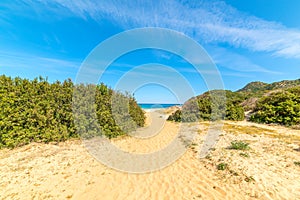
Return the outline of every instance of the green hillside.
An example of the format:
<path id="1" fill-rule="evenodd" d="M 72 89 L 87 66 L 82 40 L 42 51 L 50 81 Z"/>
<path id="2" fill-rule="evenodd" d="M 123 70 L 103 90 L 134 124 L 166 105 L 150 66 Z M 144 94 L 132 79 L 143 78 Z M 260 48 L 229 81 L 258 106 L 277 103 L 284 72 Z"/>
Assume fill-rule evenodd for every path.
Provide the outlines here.
<path id="1" fill-rule="evenodd" d="M 251 121 L 261 123 L 274 123 L 284 125 L 292 126 L 300 124 L 300 86 L 295 86 L 295 87 L 284 89 L 280 91 L 272 93 L 259 99 L 256 105 L 250 118 Z"/>
<path id="2" fill-rule="evenodd" d="M 173 121 L 185 121 L 210 120 L 218 120 L 222 119 L 233 120 L 243 120 L 245 116 L 244 115 L 244 110 L 241 104 L 245 98 L 241 94 L 237 93 L 227 90 L 226 91 L 220 90 L 213 90 L 193 98 L 187 101 L 183 106 L 182 111 L 178 111 L 172 115 L 169 116 L 168 120 Z"/>
<path id="3" fill-rule="evenodd" d="M 227 90 L 223 92 L 219 90 L 210 91 L 190 99 L 182 106 L 182 111 L 178 111 L 169 116 L 168 120 L 177 121 L 215 120 L 219 119 L 230 120 L 244 120 L 245 116 L 245 111 L 249 111 L 251 116 L 250 116 L 249 120 L 260 123 L 272 123 L 291 126 L 300 125 L 300 79 L 295 80 L 286 80 L 269 84 L 257 81 L 258 82 L 251 82 L 241 89 L 235 92 L 229 91 Z M 212 110 L 219 110 L 219 112 L 212 112 Z M 220 113 L 222 109 L 224 113 Z"/>
<path id="4" fill-rule="evenodd" d="M 272 83 L 270 84 L 262 82 L 256 81 L 258 82 L 252 82 L 246 85 L 246 86 L 236 92 L 247 95 L 251 97 L 260 97 L 270 91 L 274 91 L 274 90 L 290 88 L 295 86 L 299 86 L 300 84 L 300 79 L 296 79 L 298 80 L 285 80 L 277 82 Z"/>

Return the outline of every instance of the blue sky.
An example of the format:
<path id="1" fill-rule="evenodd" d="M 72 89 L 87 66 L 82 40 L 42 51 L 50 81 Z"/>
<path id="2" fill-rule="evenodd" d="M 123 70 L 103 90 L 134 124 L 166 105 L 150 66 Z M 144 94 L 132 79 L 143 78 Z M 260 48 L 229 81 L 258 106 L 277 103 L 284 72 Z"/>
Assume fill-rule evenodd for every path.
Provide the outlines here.
<path id="1" fill-rule="evenodd" d="M 14 77 L 18 76 L 31 79 L 40 75 L 47 76 L 49 81 L 62 80 L 68 78 L 75 79 L 81 64 L 89 54 L 99 43 L 116 34 L 129 29 L 147 27 L 158 27 L 167 28 L 181 32 L 192 38 L 202 45 L 215 63 L 221 75 L 226 89 L 237 90 L 249 82 L 256 81 L 272 82 L 287 79 L 300 79 L 300 0 L 252 0 L 247 1 L 235 0 L 219 1 L 215 0 L 211 1 L 168 0 L 164 1 L 126 1 L 112 0 L 108 1 L 86 0 L 69 1 L 65 0 L 1 0 L 0 5 L 0 73 Z M 189 70 L 192 66 L 177 56 L 160 50 L 146 50 L 133 52 L 119 58 L 109 67 L 101 80 L 114 88 L 116 84 L 122 75 L 136 66 L 148 63 L 159 63 L 170 66 L 181 73 L 190 81 L 195 93 L 199 94 L 207 90 L 204 80 L 196 73 Z M 177 103 L 176 96 L 167 88 L 152 84 L 148 84 L 135 91 L 135 96 L 139 102 Z M 160 70 L 152 70 L 152 74 L 161 74 Z M 148 72 L 138 74 L 146 77 Z"/>

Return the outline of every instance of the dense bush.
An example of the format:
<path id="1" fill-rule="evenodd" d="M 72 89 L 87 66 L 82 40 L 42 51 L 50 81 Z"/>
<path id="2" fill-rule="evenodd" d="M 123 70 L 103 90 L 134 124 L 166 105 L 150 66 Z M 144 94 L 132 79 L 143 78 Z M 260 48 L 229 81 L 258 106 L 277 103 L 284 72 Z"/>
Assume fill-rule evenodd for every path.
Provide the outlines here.
<path id="1" fill-rule="evenodd" d="M 17 78 L 12 79 L 3 75 L 0 78 L 0 147 L 13 147 L 27 144 L 33 141 L 40 142 L 63 141 L 69 138 L 78 137 L 78 133 L 85 133 L 88 129 L 97 131 L 96 127 L 100 127 L 101 133 L 96 133 L 108 136 L 109 138 L 124 134 L 127 129 L 127 126 L 119 128 L 123 125 L 117 125 L 112 114 L 112 95 L 121 97 L 127 100 L 127 109 L 129 105 L 129 114 L 124 113 L 128 119 L 130 116 L 137 126 L 143 126 L 145 118 L 143 111 L 137 104 L 134 98 L 114 91 L 103 84 L 97 86 L 89 85 L 82 85 L 74 86 L 70 79 L 63 82 L 58 82 L 50 83 L 45 79 L 41 78 L 32 80 Z M 79 116 L 74 116 L 73 111 L 74 105 L 72 100 L 77 99 L 75 109 Z M 94 117 L 88 118 L 85 111 L 94 111 Z M 72 94 L 75 86 L 80 93 L 77 96 Z M 75 127 L 74 120 L 81 121 L 80 126 Z M 92 91 L 94 92 L 92 95 L 87 93 Z M 90 101 L 85 101 L 88 97 Z M 93 103 L 89 103 L 92 98 Z"/>
<path id="2" fill-rule="evenodd" d="M 235 105 L 232 103 L 228 103 L 226 107 L 226 114 L 225 119 L 227 120 L 231 120 L 235 121 L 244 120 L 245 116 L 243 107 L 239 105 Z"/>
<path id="3" fill-rule="evenodd" d="M 221 119 L 232 120 L 242 120 L 245 118 L 244 114 L 245 110 L 250 111 L 253 113 L 250 117 L 250 121 L 261 123 L 274 123 L 296 127 L 300 125 L 300 79 L 289 81 L 282 81 L 269 84 L 260 82 L 253 82 L 248 84 L 242 89 L 235 92 L 220 90 L 216 90 L 210 91 L 196 97 L 193 97 L 184 104 L 181 111 L 178 111 L 169 116 L 168 120 L 175 121 L 187 121 L 187 122 L 199 120 L 217 120 Z"/>
<path id="4" fill-rule="evenodd" d="M 263 123 L 274 123 L 284 125 L 295 125 L 300 124 L 300 86 L 292 88 L 286 89 L 282 91 L 276 92 L 262 98 L 258 101 L 254 110 L 254 114 L 250 115 L 250 120 L 254 122 Z"/>
<path id="5" fill-rule="evenodd" d="M 245 116 L 244 115 L 244 108 L 240 105 L 244 98 L 242 95 L 230 91 L 218 90 L 212 90 L 214 91 L 207 92 L 203 94 L 193 98 L 187 101 L 183 106 L 181 111 L 177 111 L 169 116 L 168 120 L 173 121 L 187 121 L 187 122 L 199 120 L 219 120 L 223 119 L 230 120 L 243 120 Z"/>
<path id="6" fill-rule="evenodd" d="M 173 114 L 169 116 L 167 120 L 171 121 L 180 122 L 181 120 L 181 110 L 176 110 Z"/>

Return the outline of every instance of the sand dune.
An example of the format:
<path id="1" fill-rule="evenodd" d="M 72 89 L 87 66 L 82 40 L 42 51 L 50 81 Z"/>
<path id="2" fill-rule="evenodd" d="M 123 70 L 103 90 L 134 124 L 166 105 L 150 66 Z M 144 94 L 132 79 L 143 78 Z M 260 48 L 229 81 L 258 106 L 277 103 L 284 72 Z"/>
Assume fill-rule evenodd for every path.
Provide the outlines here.
<path id="1" fill-rule="evenodd" d="M 12 150 L 1 150 L 0 159 L 0 199 L 300 199 L 300 166 L 295 165 L 294 161 L 300 161 L 299 142 L 297 138 L 300 132 L 290 129 L 269 127 L 271 126 L 256 127 L 246 122 L 239 123 L 225 122 L 224 132 L 220 137 L 217 145 L 205 159 L 198 159 L 197 155 L 204 139 L 209 123 L 201 123 L 199 129 L 201 130 L 196 139 L 185 154 L 173 164 L 159 171 L 141 174 L 133 174 L 121 172 L 111 169 L 100 163 L 88 153 L 80 141 L 76 140 L 57 144 L 39 144 L 35 143 Z M 130 137 L 117 138 L 112 141 L 115 145 L 129 152 L 146 153 L 161 149 L 175 137 L 180 124 L 165 122 L 162 130 L 151 138 L 145 139 Z M 232 140 L 241 140 L 249 142 L 251 149 L 247 151 L 231 150 L 227 149 Z M 228 164 L 228 168 L 224 170 L 217 170 L 216 165 L 222 162 Z M 279 137 L 280 134 L 297 135 L 289 141 Z M 243 132 L 252 129 L 258 133 Z M 249 157 L 242 157 L 241 153 L 247 154 Z M 275 131 L 279 129 L 278 138 Z M 273 133 L 272 138 L 268 132 Z M 279 132 L 284 129 L 285 133 Z M 151 119 L 148 124 L 151 126 Z"/>

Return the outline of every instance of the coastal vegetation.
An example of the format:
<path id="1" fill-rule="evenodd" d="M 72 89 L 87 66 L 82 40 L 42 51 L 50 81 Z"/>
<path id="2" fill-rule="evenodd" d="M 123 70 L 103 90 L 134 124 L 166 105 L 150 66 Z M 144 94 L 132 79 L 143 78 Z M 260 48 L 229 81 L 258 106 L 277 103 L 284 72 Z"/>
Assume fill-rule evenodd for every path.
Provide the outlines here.
<path id="1" fill-rule="evenodd" d="M 0 79 L 0 147 L 8 147 L 12 148 L 33 142 L 57 142 L 64 141 L 70 138 L 75 138 L 79 137 L 78 133 L 82 133 L 97 123 L 102 131 L 98 135 L 104 135 L 110 138 L 125 134 L 126 132 L 144 124 L 145 118 L 143 110 L 138 105 L 136 101 L 132 96 L 114 91 L 105 85 L 101 84 L 96 86 L 90 85 L 76 85 L 69 79 L 62 82 L 58 81 L 50 83 L 45 79 L 40 77 L 33 80 L 23 79 L 18 77 L 12 78 L 2 75 Z M 131 125 L 118 125 L 113 117 L 112 106 L 112 96 L 123 98 L 127 103 L 127 108 L 130 110 L 126 113 L 113 112 L 121 118 L 125 118 L 129 116 L 136 126 Z M 95 103 L 90 105 L 86 102 L 84 98 L 78 98 L 76 106 L 78 116 L 74 116 L 72 101 L 74 97 L 74 90 L 76 86 L 76 91 L 95 91 L 94 95 Z M 87 119 L 87 116 L 83 115 L 87 108 L 95 108 L 96 114 L 96 122 L 92 122 Z M 80 126 L 74 124 L 74 119 L 81 121 Z M 81 92 L 80 96 L 92 96 Z M 94 88 L 96 90 L 87 90 L 87 88 Z"/>
<path id="2" fill-rule="evenodd" d="M 267 96 L 262 97 L 257 103 L 250 118 L 251 121 L 261 123 L 274 123 L 284 125 L 292 126 L 300 124 L 300 86 L 286 89 L 272 93 Z"/>
<path id="3" fill-rule="evenodd" d="M 206 92 L 196 97 L 194 97 L 189 100 L 183 105 L 182 109 L 175 112 L 169 116 L 168 120 L 177 122 L 180 121 L 215 120 L 228 120 L 239 121 L 245 119 L 245 112 L 248 111 L 248 117 L 250 121 L 259 123 L 276 124 L 298 127 L 300 124 L 300 79 L 287 81 L 286 80 L 269 84 L 261 82 L 253 82 L 248 84 L 243 88 L 235 92 L 227 90 L 214 90 Z"/>
<path id="4" fill-rule="evenodd" d="M 12 148 L 33 142 L 57 142 L 81 136 L 86 138 L 101 135 L 111 138 L 123 135 L 134 130 L 138 127 L 144 126 L 145 120 L 144 112 L 137 103 L 134 97 L 113 90 L 102 83 L 98 85 L 84 84 L 75 84 L 69 79 L 62 82 L 58 81 L 51 83 L 46 79 L 40 77 L 33 80 L 23 79 L 18 77 L 12 78 L 2 75 L 0 79 L 0 147 L 8 147 Z M 248 84 L 243 88 L 235 92 L 227 90 L 215 90 L 206 92 L 187 101 L 181 108 L 176 110 L 169 116 L 167 120 L 178 122 L 185 122 L 217 120 L 230 120 L 237 121 L 245 119 L 245 111 L 248 111 L 248 120 L 259 123 L 277 124 L 296 127 L 300 126 L 300 79 L 292 81 L 282 81 L 270 84 L 259 82 L 253 82 Z"/>
<path id="5" fill-rule="evenodd" d="M 236 120 L 234 121 L 242 120 L 245 118 L 244 114 L 244 110 L 241 104 L 244 98 L 243 96 L 238 93 L 233 92 L 228 90 L 222 91 L 224 90 L 213 90 L 193 98 L 189 100 L 183 105 L 182 110 L 177 111 L 169 116 L 168 120 L 173 121 L 181 121 L 188 122 L 200 120 L 204 121 L 211 120 L 223 120 L 221 119 L 230 120 Z"/>

